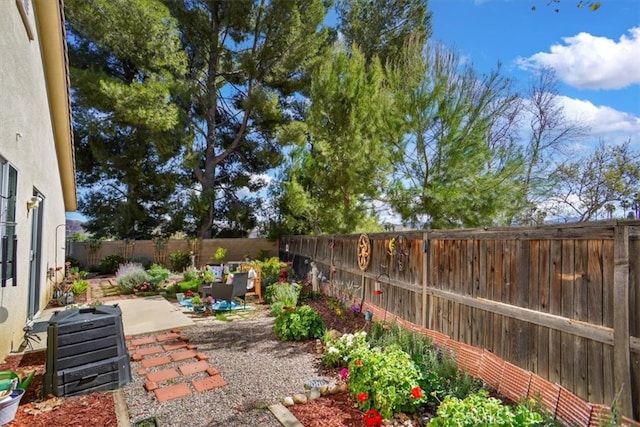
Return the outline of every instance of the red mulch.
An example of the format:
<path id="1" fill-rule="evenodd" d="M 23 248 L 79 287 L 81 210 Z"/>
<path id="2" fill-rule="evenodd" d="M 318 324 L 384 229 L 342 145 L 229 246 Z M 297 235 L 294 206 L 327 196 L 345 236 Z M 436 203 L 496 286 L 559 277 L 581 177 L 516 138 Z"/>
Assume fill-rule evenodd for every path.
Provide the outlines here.
<path id="1" fill-rule="evenodd" d="M 61 398 L 50 396 L 44 399 L 42 397 L 43 377 L 46 361 L 46 351 L 41 351 L 10 356 L 0 365 L 0 371 L 13 371 L 29 373 L 35 369 L 36 374 L 21 400 L 14 420 L 5 426 L 10 427 L 24 426 L 35 427 L 48 427 L 59 426 L 74 427 L 97 426 L 117 426 L 117 420 L 114 401 L 111 393 L 98 392 L 86 395 Z"/>

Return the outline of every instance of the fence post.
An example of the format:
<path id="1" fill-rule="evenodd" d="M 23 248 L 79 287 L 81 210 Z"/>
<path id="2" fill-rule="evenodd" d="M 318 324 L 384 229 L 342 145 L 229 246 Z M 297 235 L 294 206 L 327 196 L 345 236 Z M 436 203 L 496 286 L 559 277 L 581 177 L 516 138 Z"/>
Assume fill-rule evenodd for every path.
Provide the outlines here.
<path id="1" fill-rule="evenodd" d="M 614 230 L 614 276 L 613 309 L 614 317 L 613 321 L 614 331 L 614 381 L 615 391 L 619 392 L 617 405 L 622 415 L 633 419 L 632 403 L 630 349 L 629 306 L 629 226 L 617 224 Z"/>
<path id="2" fill-rule="evenodd" d="M 423 234 L 423 243 L 422 256 L 423 262 L 422 285 L 422 326 L 426 328 L 431 329 L 431 316 L 427 314 L 427 309 L 432 306 L 431 296 L 428 296 L 427 293 L 429 274 L 428 270 L 429 266 L 429 246 L 428 235 L 425 231 Z"/>

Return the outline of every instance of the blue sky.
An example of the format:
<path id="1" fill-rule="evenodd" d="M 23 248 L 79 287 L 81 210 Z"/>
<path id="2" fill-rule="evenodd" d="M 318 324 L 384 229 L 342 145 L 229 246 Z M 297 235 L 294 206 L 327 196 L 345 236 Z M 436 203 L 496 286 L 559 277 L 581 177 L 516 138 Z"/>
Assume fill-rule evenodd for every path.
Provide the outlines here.
<path id="1" fill-rule="evenodd" d="M 452 48 L 472 64 L 478 72 L 488 73 L 501 61 L 503 74 L 517 81 L 522 89 L 527 85 L 533 69 L 543 66 L 554 68 L 560 80 L 560 100 L 568 118 L 579 118 L 591 128 L 589 139 L 596 143 L 600 138 L 609 144 L 631 140 L 633 150 L 640 151 L 640 0 L 601 0 L 601 7 L 596 11 L 577 8 L 578 0 L 561 0 L 557 6 L 548 6 L 549 0 L 429 0 L 429 8 L 432 12 L 432 40 L 439 41 Z"/>

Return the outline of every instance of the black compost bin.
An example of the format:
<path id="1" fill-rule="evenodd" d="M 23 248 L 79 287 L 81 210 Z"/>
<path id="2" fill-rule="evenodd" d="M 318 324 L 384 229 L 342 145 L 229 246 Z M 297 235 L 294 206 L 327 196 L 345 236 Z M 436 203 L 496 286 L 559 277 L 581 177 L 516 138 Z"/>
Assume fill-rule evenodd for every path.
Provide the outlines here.
<path id="1" fill-rule="evenodd" d="M 131 377 L 129 356 L 126 350 L 122 321 L 122 313 L 118 305 L 102 306 L 74 309 L 57 312 L 50 318 L 47 330 L 47 355 L 46 368 L 43 380 L 43 395 L 67 396 L 90 393 L 96 391 L 117 389 L 131 381 Z"/>

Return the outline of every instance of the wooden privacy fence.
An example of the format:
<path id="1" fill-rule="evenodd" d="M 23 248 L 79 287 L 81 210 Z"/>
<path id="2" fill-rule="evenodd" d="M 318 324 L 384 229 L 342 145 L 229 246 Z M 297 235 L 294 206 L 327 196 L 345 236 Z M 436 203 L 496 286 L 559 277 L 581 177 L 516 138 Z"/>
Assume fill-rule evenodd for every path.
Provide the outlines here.
<path id="1" fill-rule="evenodd" d="M 227 250 L 225 262 L 232 261 L 242 261 L 247 254 L 252 260 L 260 255 L 277 256 L 278 246 L 277 242 L 261 238 L 252 239 L 244 238 L 219 238 L 221 239 L 161 240 L 143 240 L 88 242 L 67 242 L 66 255 L 77 259 L 85 267 L 97 266 L 102 259 L 113 254 L 121 255 L 127 259 L 137 259 L 170 267 L 169 255 L 177 251 L 194 255 L 194 262 L 197 267 L 201 267 L 208 263 L 215 263 L 213 256 L 219 247 Z"/>
<path id="2" fill-rule="evenodd" d="M 624 416 L 640 420 L 640 221 L 629 220 L 530 227 L 418 231 L 370 234 L 369 262 L 364 271 L 358 263 L 360 235 L 287 236 L 280 239 L 280 257 L 294 264 L 298 275 L 305 275 L 313 260 L 324 277 L 338 284 L 348 283 L 357 287 L 354 299 L 382 308 L 388 321 L 397 318 L 445 335 L 454 340 L 491 353 L 552 383 L 556 383 L 588 402 L 616 406 Z"/>

